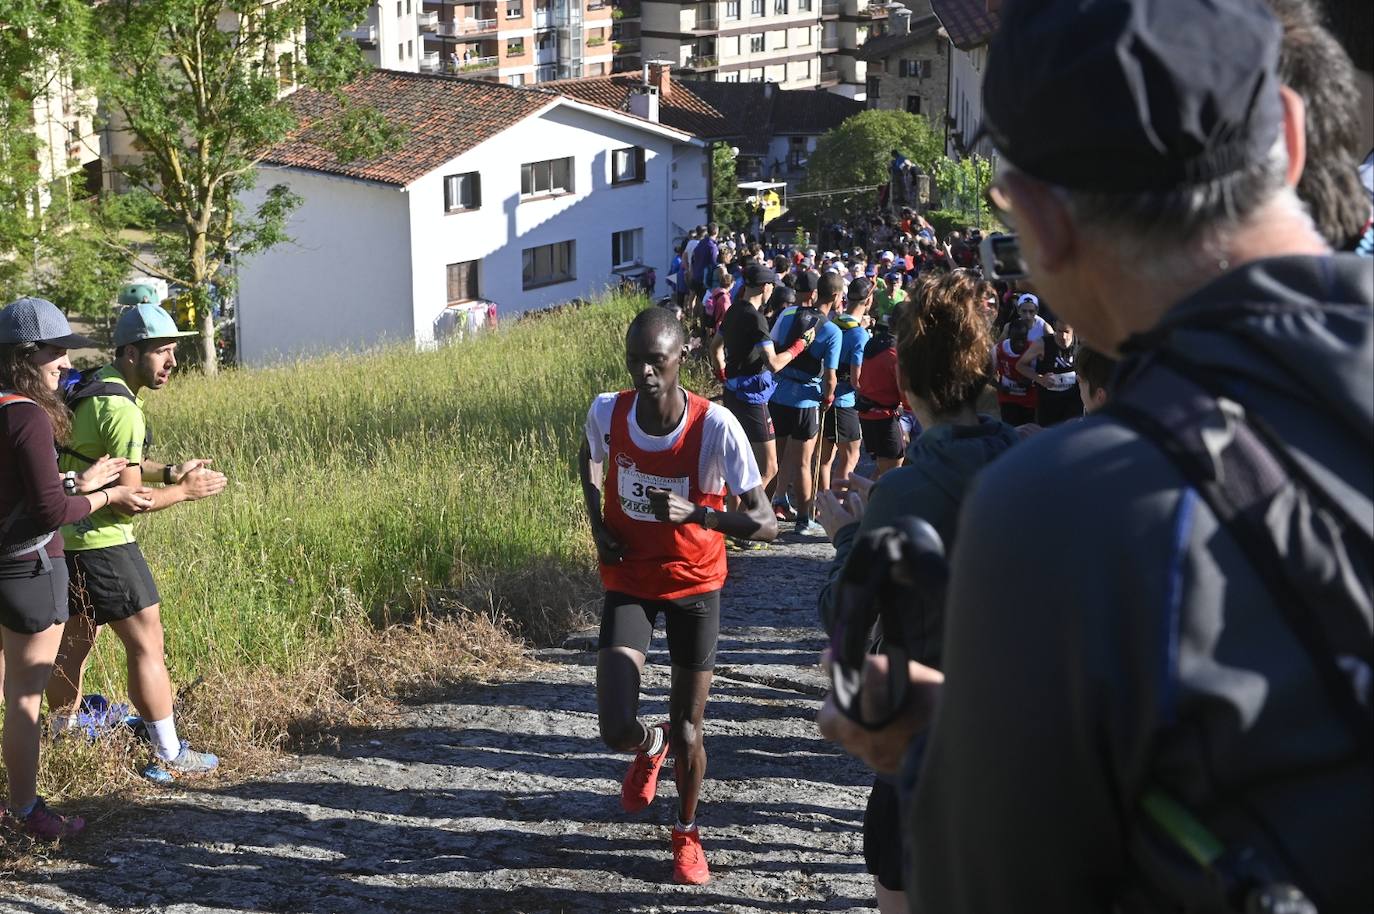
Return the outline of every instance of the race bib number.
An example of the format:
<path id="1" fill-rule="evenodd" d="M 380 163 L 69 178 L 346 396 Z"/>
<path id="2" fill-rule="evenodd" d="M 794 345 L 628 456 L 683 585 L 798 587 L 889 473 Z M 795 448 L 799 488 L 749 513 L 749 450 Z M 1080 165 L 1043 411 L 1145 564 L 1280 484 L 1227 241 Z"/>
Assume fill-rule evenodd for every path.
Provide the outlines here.
<path id="1" fill-rule="evenodd" d="M 656 522 L 649 499 L 649 489 L 667 489 L 688 500 L 690 494 L 690 481 L 687 477 L 674 478 L 642 473 L 631 463 L 617 458 L 618 478 L 618 492 L 623 512 L 633 520 Z"/>
<path id="2" fill-rule="evenodd" d="M 1046 375 L 1046 386 L 1049 390 L 1059 392 L 1065 391 L 1076 385 L 1077 381 L 1076 376 L 1076 372 L 1071 371 L 1069 372 L 1050 373 Z"/>

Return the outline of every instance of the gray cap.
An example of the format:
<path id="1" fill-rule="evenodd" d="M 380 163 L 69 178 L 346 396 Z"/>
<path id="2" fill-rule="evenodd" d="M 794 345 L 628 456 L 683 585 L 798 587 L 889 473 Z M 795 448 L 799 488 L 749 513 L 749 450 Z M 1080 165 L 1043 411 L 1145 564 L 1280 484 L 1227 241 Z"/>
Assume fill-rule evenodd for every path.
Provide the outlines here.
<path id="1" fill-rule="evenodd" d="M 92 347 L 96 345 L 95 341 L 87 337 L 73 332 L 66 318 L 55 305 L 44 299 L 26 296 L 11 303 L 0 310 L 0 344 L 34 343 L 44 343 L 68 349 Z"/>

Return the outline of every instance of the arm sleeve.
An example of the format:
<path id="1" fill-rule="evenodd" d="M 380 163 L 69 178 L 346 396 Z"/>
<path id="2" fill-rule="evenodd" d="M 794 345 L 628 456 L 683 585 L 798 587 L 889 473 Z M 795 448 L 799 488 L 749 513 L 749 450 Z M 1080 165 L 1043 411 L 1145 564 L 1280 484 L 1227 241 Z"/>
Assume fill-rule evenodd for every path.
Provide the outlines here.
<path id="1" fill-rule="evenodd" d="M 603 394 L 596 397 L 589 409 L 584 428 L 592 464 L 604 464 L 608 453 L 608 439 L 611 413 L 613 409 L 615 394 Z"/>
<path id="2" fill-rule="evenodd" d="M 53 429 L 45 413 L 37 405 L 19 404 L 4 409 L 21 490 L 26 498 L 25 528 L 33 535 L 42 535 L 86 517 L 90 512 L 89 502 L 83 497 L 68 497 L 63 488 L 53 448 Z M 11 530 L 9 537 L 12 541 L 21 539 Z"/>

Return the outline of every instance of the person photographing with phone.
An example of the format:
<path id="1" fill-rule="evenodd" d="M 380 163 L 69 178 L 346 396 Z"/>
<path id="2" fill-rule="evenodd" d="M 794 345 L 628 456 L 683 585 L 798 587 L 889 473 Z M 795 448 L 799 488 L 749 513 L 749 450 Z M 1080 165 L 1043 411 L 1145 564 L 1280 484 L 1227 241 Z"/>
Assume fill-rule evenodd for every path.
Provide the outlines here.
<path id="1" fill-rule="evenodd" d="M 652 307 L 636 316 L 626 334 L 626 363 L 634 388 L 597 396 L 588 413 L 578 469 L 605 592 L 597 660 L 598 713 L 601 739 L 612 749 L 636 753 L 622 784 L 621 807 L 632 813 L 646 808 L 655 797 L 659 771 L 671 751 L 679 799 L 676 824 L 672 832 L 675 883 L 705 884 L 710 876 L 695 818 L 706 767 L 703 726 L 719 630 L 720 594 L 728 573 L 723 535 L 766 542 L 775 539 L 778 525 L 765 495 L 749 439 L 732 412 L 680 387 L 679 373 L 687 352 L 686 328 L 666 310 Z M 650 725 L 639 719 L 640 680 L 656 622 L 662 614 L 672 666 L 668 721 Z M 739 498 L 739 510 L 724 511 L 726 494 Z"/>

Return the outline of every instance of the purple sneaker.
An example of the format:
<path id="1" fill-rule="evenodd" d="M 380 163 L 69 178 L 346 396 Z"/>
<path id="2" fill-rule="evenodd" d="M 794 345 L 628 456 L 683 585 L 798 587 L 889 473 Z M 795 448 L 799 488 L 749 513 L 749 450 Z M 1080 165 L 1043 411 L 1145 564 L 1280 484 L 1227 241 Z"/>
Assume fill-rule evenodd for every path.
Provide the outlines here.
<path id="1" fill-rule="evenodd" d="M 74 836 L 83 830 L 86 823 L 80 816 L 64 816 L 52 811 L 40 796 L 28 815 L 22 818 L 10 815 L 10 821 L 14 822 L 20 832 L 37 841 L 44 842 L 51 842 Z"/>

